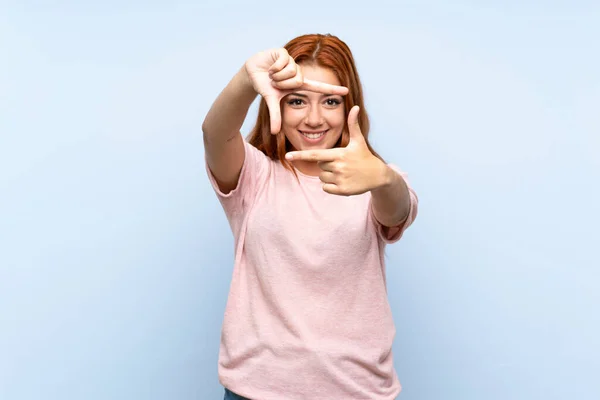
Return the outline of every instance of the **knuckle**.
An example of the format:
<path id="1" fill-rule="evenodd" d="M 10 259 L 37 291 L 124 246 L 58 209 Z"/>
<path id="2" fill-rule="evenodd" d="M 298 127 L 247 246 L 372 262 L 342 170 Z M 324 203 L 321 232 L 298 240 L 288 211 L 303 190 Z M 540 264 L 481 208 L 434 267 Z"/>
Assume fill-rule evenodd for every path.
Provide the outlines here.
<path id="1" fill-rule="evenodd" d="M 279 59 L 287 59 L 288 55 L 288 53 L 286 49 L 282 47 L 283 48 L 280 48 L 276 49 L 276 52 Z"/>
<path id="2" fill-rule="evenodd" d="M 292 67 L 290 68 L 286 68 L 286 76 L 289 78 L 295 77 L 296 75 L 296 70 Z"/>

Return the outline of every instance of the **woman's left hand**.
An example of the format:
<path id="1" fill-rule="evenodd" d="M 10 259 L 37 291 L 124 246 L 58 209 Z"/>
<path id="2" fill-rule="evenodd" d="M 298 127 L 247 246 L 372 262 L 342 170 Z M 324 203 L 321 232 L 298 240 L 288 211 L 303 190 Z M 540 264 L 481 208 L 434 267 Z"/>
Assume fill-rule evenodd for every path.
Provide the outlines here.
<path id="1" fill-rule="evenodd" d="M 314 150 L 294 151 L 286 153 L 286 159 L 292 161 L 302 161 L 317 162 L 322 171 L 319 176 L 323 184 L 323 190 L 331 194 L 347 196 L 361 194 L 385 186 L 389 181 L 390 170 L 384 162 L 372 154 L 367 145 L 358 122 L 359 106 L 354 106 L 348 114 L 349 144 L 343 148 L 324 149 Z"/>

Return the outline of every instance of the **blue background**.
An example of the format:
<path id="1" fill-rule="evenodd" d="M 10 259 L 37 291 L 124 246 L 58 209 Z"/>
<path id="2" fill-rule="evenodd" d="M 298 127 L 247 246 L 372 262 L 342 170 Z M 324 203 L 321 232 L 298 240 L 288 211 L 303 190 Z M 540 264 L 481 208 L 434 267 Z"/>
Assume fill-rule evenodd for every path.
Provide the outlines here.
<path id="1" fill-rule="evenodd" d="M 50 2 L 2 1 L 0 7 L 0 400 L 101 399 L 222 399 L 216 371 L 220 330 L 233 262 L 231 233 L 204 171 L 201 123 L 215 97 L 248 57 L 304 33 L 331 32 L 346 41 L 354 52 L 365 90 L 374 147 L 388 160 L 406 170 L 420 198 L 420 215 L 401 242 L 388 248 L 389 296 L 398 330 L 393 350 L 405 400 L 600 399 L 600 236 L 597 231 L 600 221 L 600 5 L 591 1 L 377 1 L 359 2 L 165 1 Z M 242 132 L 248 133 L 257 110 L 254 103 Z"/>

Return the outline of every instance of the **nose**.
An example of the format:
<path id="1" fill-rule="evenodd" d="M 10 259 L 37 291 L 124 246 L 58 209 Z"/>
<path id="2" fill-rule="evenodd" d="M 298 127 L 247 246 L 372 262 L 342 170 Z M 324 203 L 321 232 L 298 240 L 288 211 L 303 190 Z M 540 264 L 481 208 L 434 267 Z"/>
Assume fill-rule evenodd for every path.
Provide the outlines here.
<path id="1" fill-rule="evenodd" d="M 323 120 L 321 110 L 319 106 L 313 106 L 315 105 L 308 107 L 308 109 L 305 121 L 306 125 L 313 127 L 317 127 L 323 124 Z"/>

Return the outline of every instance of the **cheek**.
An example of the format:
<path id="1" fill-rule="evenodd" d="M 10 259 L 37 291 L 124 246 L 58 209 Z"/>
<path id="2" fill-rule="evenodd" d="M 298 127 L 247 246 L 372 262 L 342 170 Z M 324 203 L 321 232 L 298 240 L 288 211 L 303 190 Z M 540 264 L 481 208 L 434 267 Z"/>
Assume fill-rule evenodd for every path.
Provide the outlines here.
<path id="1" fill-rule="evenodd" d="M 339 112 L 333 113 L 332 114 L 329 119 L 329 123 L 331 126 L 335 126 L 337 128 L 343 128 L 345 123 L 345 115 L 343 111 L 343 110 Z"/>
<path id="2" fill-rule="evenodd" d="M 282 124 L 293 127 L 298 125 L 302 121 L 303 117 L 303 111 L 284 107 L 282 110 Z"/>

